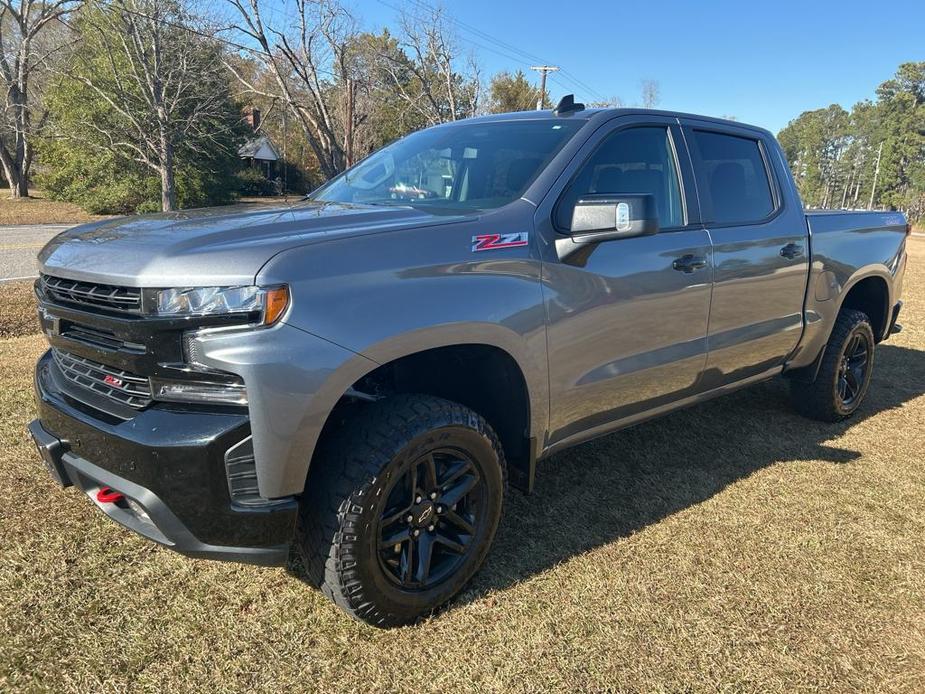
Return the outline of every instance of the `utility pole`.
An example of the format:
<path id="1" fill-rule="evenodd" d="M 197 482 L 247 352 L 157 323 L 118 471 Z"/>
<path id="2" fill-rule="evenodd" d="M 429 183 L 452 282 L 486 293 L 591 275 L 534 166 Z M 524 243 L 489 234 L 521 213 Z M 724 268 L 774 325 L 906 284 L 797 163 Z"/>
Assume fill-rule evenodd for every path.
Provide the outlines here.
<path id="1" fill-rule="evenodd" d="M 880 167 L 883 144 L 882 140 L 878 149 L 878 153 L 876 161 L 875 172 L 872 187 L 868 210 L 872 210 L 874 202 Z"/>
<path id="2" fill-rule="evenodd" d="M 541 76 L 540 91 L 540 97 L 537 102 L 536 110 L 543 110 L 546 97 L 546 85 L 547 73 L 561 70 L 558 66 L 552 66 L 544 65 L 542 66 L 531 66 L 531 70 L 539 72 Z"/>

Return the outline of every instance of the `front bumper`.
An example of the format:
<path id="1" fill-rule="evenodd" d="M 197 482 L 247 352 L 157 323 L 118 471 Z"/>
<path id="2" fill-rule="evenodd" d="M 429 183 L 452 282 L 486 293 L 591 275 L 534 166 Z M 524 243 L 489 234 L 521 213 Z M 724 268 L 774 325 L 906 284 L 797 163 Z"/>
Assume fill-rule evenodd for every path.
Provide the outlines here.
<path id="1" fill-rule="evenodd" d="M 293 499 L 277 501 L 265 507 L 243 509 L 232 504 L 224 462 L 226 451 L 251 435 L 248 416 L 237 411 L 224 413 L 192 408 L 148 408 L 127 421 L 100 419 L 100 414 L 69 398 L 56 385 L 49 353 L 39 359 L 34 377 L 39 418 L 28 427 L 48 467 L 64 486 L 72 484 L 87 494 L 111 519 L 150 539 L 188 556 L 273 565 L 285 563 L 295 526 L 297 504 Z M 97 493 L 106 486 L 126 497 L 118 503 L 97 500 Z"/>

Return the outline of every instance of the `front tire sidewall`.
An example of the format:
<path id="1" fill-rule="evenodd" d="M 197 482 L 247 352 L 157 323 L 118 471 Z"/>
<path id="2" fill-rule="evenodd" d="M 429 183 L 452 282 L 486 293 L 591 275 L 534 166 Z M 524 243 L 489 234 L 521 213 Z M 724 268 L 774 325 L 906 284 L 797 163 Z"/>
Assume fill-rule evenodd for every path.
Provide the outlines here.
<path id="1" fill-rule="evenodd" d="M 373 588 L 365 591 L 368 595 L 375 594 L 377 606 L 382 611 L 411 620 L 434 609 L 454 596 L 472 576 L 481 564 L 491 544 L 501 516 L 503 495 L 503 478 L 500 461 L 490 439 L 479 432 L 462 426 L 444 426 L 416 436 L 393 457 L 369 488 L 369 502 L 363 505 L 354 551 L 356 558 L 356 578 L 361 585 Z M 485 489 L 481 520 L 477 527 L 471 551 L 454 573 L 441 583 L 427 590 L 413 591 L 402 589 L 385 574 L 378 557 L 379 523 L 393 479 L 401 474 L 412 463 L 430 451 L 455 447 L 466 452 L 477 469 Z"/>

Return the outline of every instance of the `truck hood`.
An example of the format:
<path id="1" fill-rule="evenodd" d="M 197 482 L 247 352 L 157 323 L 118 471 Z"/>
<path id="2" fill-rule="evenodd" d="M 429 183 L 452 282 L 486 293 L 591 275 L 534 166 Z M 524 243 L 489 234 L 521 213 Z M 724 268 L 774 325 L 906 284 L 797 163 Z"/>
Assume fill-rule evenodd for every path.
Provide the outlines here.
<path id="1" fill-rule="evenodd" d="M 327 240 L 415 227 L 442 225 L 462 221 L 462 216 L 437 215 L 409 207 L 372 206 L 304 201 L 290 206 L 255 207 L 242 205 L 106 220 L 72 228 L 53 238 L 39 253 L 41 272 L 70 279 L 137 287 L 204 286 L 252 284 L 261 267 L 277 253 L 295 247 Z"/>

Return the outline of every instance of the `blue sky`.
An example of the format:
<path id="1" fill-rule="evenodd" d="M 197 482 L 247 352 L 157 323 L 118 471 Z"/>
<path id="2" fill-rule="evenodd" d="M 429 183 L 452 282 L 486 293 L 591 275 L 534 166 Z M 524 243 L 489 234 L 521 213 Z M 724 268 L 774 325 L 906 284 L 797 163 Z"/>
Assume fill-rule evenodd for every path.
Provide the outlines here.
<path id="1" fill-rule="evenodd" d="M 609 0 L 446 0 L 443 4 L 452 17 L 526 53 L 562 67 L 571 75 L 605 96 L 620 96 L 627 105 L 639 101 L 639 82 L 646 78 L 660 82 L 662 108 L 735 118 L 777 131 L 803 111 L 838 102 L 847 108 L 861 99 L 872 97 L 878 84 L 890 77 L 901 62 L 925 60 L 925 0 L 854 1 L 814 0 L 755 3 L 725 0 L 693 2 L 640 2 Z M 533 61 L 457 26 L 463 45 L 475 52 L 487 75 L 503 69 L 527 69 Z M 367 30 L 394 23 L 396 6 L 414 7 L 414 0 L 353 0 L 352 8 Z M 579 100 L 592 100 L 587 91 L 562 74 L 548 85 L 553 97 L 573 91 Z"/>

